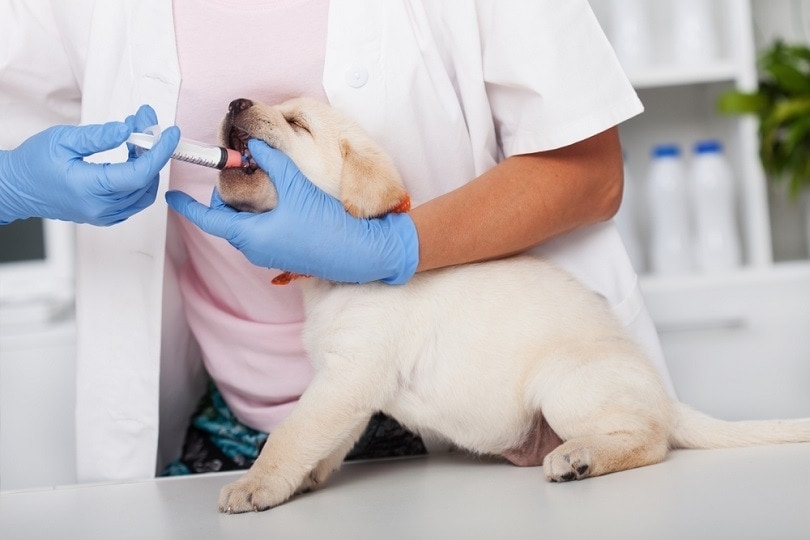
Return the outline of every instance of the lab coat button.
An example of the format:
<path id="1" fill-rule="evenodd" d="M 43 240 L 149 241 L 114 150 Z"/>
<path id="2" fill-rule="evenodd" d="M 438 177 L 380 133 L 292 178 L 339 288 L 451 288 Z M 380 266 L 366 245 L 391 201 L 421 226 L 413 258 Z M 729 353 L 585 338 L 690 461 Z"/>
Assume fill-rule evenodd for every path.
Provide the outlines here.
<path id="1" fill-rule="evenodd" d="M 359 88 L 365 85 L 368 80 L 368 71 L 365 67 L 358 65 L 353 65 L 346 71 L 346 81 L 349 86 L 353 88 Z"/>

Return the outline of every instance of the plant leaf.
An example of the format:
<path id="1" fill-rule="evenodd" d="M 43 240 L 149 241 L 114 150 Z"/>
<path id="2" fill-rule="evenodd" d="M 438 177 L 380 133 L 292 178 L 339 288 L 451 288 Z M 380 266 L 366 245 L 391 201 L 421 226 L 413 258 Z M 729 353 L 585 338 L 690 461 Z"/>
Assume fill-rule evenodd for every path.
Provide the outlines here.
<path id="1" fill-rule="evenodd" d="M 810 96 L 800 99 L 784 100 L 776 104 L 767 120 L 777 124 L 783 124 L 793 120 L 800 120 L 810 115 Z"/>
<path id="2" fill-rule="evenodd" d="M 810 94 L 810 77 L 793 65 L 784 63 L 780 64 L 775 64 L 771 66 L 769 71 L 778 86 L 782 88 L 789 94 Z"/>
<path id="3" fill-rule="evenodd" d="M 748 93 L 735 90 L 731 90 L 720 95 L 717 101 L 717 106 L 719 111 L 724 114 L 760 114 L 768 108 L 769 102 L 767 97 L 759 93 Z"/>
<path id="4" fill-rule="evenodd" d="M 783 139 L 786 151 L 789 153 L 797 153 L 801 154 L 803 149 L 805 152 L 805 159 L 810 165 L 810 154 L 806 151 L 810 146 L 810 115 L 807 115 L 786 128 L 786 132 Z"/>

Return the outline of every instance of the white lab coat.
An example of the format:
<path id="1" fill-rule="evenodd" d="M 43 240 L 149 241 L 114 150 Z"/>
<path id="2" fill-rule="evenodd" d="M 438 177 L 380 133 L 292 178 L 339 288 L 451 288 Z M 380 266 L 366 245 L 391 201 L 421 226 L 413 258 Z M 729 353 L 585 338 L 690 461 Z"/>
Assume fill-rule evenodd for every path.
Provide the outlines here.
<path id="1" fill-rule="evenodd" d="M 537 55 L 538 48 L 559 48 L 561 57 L 593 62 L 582 71 L 620 72 L 600 33 L 556 32 L 558 41 L 550 42 L 532 13 L 568 12 L 572 19 L 588 18 L 583 27 L 594 27 L 585 0 L 528 0 L 509 5 L 499 0 L 468 2 L 331 0 L 323 87 L 332 103 L 362 123 L 394 157 L 417 204 L 460 185 L 494 165 L 502 156 L 567 145 L 623 121 L 633 103 L 617 104 L 625 116 L 570 122 L 568 128 L 533 139 L 520 134 L 522 116 L 536 123 L 535 110 L 522 97 L 546 72 L 559 73 L 554 55 Z M 111 228 L 79 227 L 77 242 L 77 452 L 79 481 L 151 477 L 161 463 L 176 457 L 204 372 L 185 322 L 172 261 L 180 249 L 167 226 L 167 209 L 162 197 L 168 185 L 168 167 L 164 169 L 157 205 Z M 180 80 L 174 37 L 171 2 L 159 0 L 11 1 L 0 7 L 0 20 L 10 24 L 6 39 L 8 55 L 0 58 L 0 106 L 3 148 L 13 147 L 26 136 L 55 123 L 98 123 L 126 117 L 144 102 L 154 107 L 163 126 L 174 119 Z M 638 292 L 636 278 L 614 227 L 608 222 L 548 243 L 541 251 L 566 266 L 609 300 L 618 314 L 663 365 L 657 339 Z M 595 81 L 609 94 L 629 83 L 616 75 Z M 95 156 L 95 160 L 124 160 L 123 148 Z M 549 122 L 576 112 L 563 109 L 543 112 Z M 510 58 L 507 63 L 491 56 L 493 50 Z M 488 47 L 481 51 L 479 29 Z M 520 34 L 526 42 L 509 38 Z M 237 60 L 250 64 L 249 56 Z"/>

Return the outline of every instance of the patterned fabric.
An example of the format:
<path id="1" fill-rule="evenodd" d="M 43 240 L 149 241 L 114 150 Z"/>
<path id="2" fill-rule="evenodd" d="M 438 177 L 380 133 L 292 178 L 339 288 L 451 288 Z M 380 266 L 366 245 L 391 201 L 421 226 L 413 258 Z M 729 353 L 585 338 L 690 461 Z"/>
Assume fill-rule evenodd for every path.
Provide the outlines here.
<path id="1" fill-rule="evenodd" d="M 211 382 L 207 392 L 203 397 L 188 429 L 181 457 L 167 466 L 161 476 L 173 476 L 245 469 L 249 468 L 258 456 L 269 434 L 248 427 L 238 421 L 228 407 L 215 385 Z M 421 439 L 384 414 L 378 413 L 371 419 L 367 428 L 352 451 L 347 455 L 346 460 L 374 459 L 427 454 L 426 449 Z"/>
<path id="2" fill-rule="evenodd" d="M 371 418 L 365 431 L 356 444 L 346 457 L 346 461 L 366 459 L 377 459 L 406 456 L 423 455 L 428 452 L 420 437 L 409 431 L 392 418 L 382 413 L 378 413 Z"/>

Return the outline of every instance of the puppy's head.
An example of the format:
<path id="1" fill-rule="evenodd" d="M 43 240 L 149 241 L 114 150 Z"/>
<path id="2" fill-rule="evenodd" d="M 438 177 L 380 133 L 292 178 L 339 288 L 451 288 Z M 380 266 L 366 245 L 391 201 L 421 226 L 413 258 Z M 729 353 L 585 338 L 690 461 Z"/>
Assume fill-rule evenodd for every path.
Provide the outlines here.
<path id="1" fill-rule="evenodd" d="M 326 104 L 307 98 L 296 98 L 271 107 L 249 99 L 237 99 L 232 102 L 220 128 L 220 142 L 225 146 L 236 150 L 247 157 L 242 167 L 221 171 L 218 186 L 223 201 L 240 210 L 258 212 L 270 210 L 277 205 L 277 194 L 271 180 L 254 162 L 248 151 L 247 142 L 250 138 L 259 139 L 288 155 L 306 177 L 322 190 L 340 200 L 348 212 L 357 217 L 375 217 L 390 212 L 403 212 L 409 209 L 409 199 L 391 159 L 360 127 Z"/>

